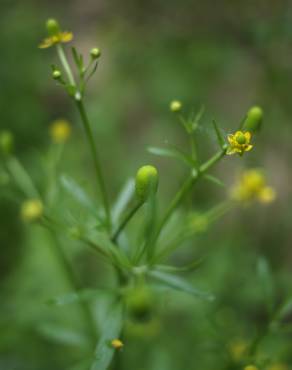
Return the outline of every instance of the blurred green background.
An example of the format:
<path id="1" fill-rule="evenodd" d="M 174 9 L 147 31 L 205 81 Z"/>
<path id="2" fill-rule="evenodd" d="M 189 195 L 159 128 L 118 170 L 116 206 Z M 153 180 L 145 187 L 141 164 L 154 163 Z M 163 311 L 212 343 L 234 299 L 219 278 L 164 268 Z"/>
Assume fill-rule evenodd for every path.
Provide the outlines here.
<path id="1" fill-rule="evenodd" d="M 292 71 L 292 1 L 222 0 L 143 1 L 125 0 L 18 1 L 1 0 L 0 7 L 0 128 L 10 130 L 15 134 L 16 154 L 40 186 L 45 182 L 42 166 L 50 145 L 48 130 L 51 122 L 60 117 L 68 118 L 73 124 L 73 132 L 65 151 L 60 170 L 79 179 L 90 192 L 95 193 L 94 177 L 78 114 L 63 90 L 51 78 L 50 64 L 57 61 L 53 50 L 40 50 L 36 47 L 45 35 L 44 23 L 49 16 L 58 18 L 64 29 L 74 31 L 74 43 L 86 56 L 92 47 L 98 46 L 103 52 L 98 72 L 91 81 L 87 93 L 87 105 L 106 172 L 105 176 L 112 200 L 140 165 L 150 162 L 159 167 L 160 177 L 159 197 L 162 210 L 180 183 L 184 170 L 178 162 L 152 157 L 145 148 L 149 145 L 163 146 L 166 141 L 185 146 L 185 136 L 168 108 L 171 99 L 180 99 L 188 110 L 206 106 L 200 145 L 204 159 L 215 151 L 216 143 L 210 132 L 211 121 L 214 117 L 226 132 L 233 131 L 251 105 L 257 104 L 263 107 L 265 114 L 263 129 L 257 137 L 254 150 L 243 158 L 226 158 L 214 172 L 229 185 L 238 171 L 244 166 L 264 167 L 270 184 L 277 190 L 277 200 L 267 208 L 257 205 L 231 212 L 206 233 L 195 238 L 182 249 L 171 263 L 184 262 L 193 256 L 209 255 L 202 267 L 188 278 L 217 295 L 216 303 L 202 303 L 181 295 L 170 293 L 160 298 L 155 320 L 139 332 L 132 331 L 121 355 L 122 369 L 161 370 L 236 368 L 236 363 L 230 365 L 228 349 L 232 343 L 247 342 L 253 338 L 259 328 L 266 325 L 267 310 L 257 266 L 260 257 L 270 265 L 272 299 L 277 303 L 283 302 L 291 293 L 292 240 L 291 227 L 292 212 L 291 207 L 292 106 L 291 101 Z M 3 185 L 0 191 L 0 369 L 7 370 L 85 369 L 87 365 L 79 363 L 84 353 L 84 340 L 74 333 L 82 324 L 78 321 L 78 306 L 51 307 L 46 304 L 47 299 L 70 290 L 52 253 L 50 237 L 41 228 L 24 226 L 19 219 L 19 196 Z M 111 270 L 74 243 L 60 240 L 77 270 L 82 286 L 111 286 Z M 280 331 L 264 339 L 261 349 L 263 358 L 270 355 L 271 361 L 292 366 L 291 330 Z M 193 201 L 196 210 L 205 210 L 226 197 L 226 190 L 205 183 L 197 186 Z M 291 329 L 292 314 L 284 324 Z M 99 307 L 99 302 L 92 302 L 92 308 Z M 56 328 L 71 329 L 60 333 Z"/>

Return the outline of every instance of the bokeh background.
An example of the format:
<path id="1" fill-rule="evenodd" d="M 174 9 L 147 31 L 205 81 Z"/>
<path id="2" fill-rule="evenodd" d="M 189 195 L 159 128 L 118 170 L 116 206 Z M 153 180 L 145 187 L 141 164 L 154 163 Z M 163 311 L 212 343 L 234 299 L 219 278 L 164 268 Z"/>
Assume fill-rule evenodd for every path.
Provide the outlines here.
<path id="1" fill-rule="evenodd" d="M 63 117 L 72 121 L 73 132 L 64 154 L 60 169 L 81 180 L 91 193 L 95 191 L 91 164 L 77 111 L 62 90 L 51 78 L 50 64 L 57 61 L 53 50 L 40 50 L 36 47 L 45 35 L 44 21 L 49 17 L 57 17 L 65 29 L 74 31 L 74 43 L 86 56 L 95 45 L 101 49 L 102 57 L 97 73 L 91 81 L 87 93 L 87 104 L 102 160 L 105 164 L 107 185 L 112 199 L 140 165 L 150 162 L 158 166 L 160 173 L 160 208 L 164 207 L 181 181 L 185 169 L 175 161 L 152 157 L 146 150 L 148 145 L 162 146 L 166 141 L 184 146 L 187 139 L 169 109 L 169 101 L 180 98 L 186 110 L 199 109 L 202 104 L 207 108 L 202 121 L 203 127 L 199 144 L 204 158 L 216 151 L 216 143 L 210 130 L 213 117 L 227 133 L 235 128 L 251 105 L 257 104 L 263 107 L 265 114 L 263 129 L 257 137 L 254 150 L 243 158 L 226 158 L 214 172 L 228 185 L 239 170 L 246 166 L 265 168 L 269 183 L 277 190 L 277 200 L 266 208 L 258 205 L 234 211 L 184 247 L 171 263 L 176 263 L 198 255 L 209 255 L 202 268 L 188 277 L 217 296 L 215 303 L 205 305 L 183 295 L 167 294 L 160 302 L 154 324 L 131 334 L 121 356 L 124 369 L 150 370 L 237 368 L 228 356 L 230 346 L 249 342 L 267 322 L 267 309 L 257 262 L 264 259 L 269 268 L 269 297 L 277 304 L 287 300 L 292 293 L 291 284 L 292 263 L 291 204 L 292 110 L 291 97 L 292 75 L 292 2 L 282 0 L 221 0 L 147 0 L 100 0 L 40 1 L 0 0 L 0 128 L 10 130 L 15 134 L 16 154 L 40 186 L 45 182 L 42 165 L 50 144 L 48 129 L 53 120 Z M 82 338 L 75 333 L 79 329 L 78 308 L 72 305 L 57 308 L 46 305 L 48 299 L 69 290 L 50 248 L 51 238 L 39 227 L 27 228 L 19 219 L 19 199 L 7 185 L 1 184 L 0 197 L 0 369 L 30 370 L 43 369 L 85 369 L 87 365 L 79 364 L 85 350 Z M 111 283 L 111 270 L 68 241 L 62 244 L 75 266 L 83 286 L 96 287 Z M 292 365 L 291 320 L 287 316 L 284 329 L 267 336 L 261 347 L 262 357 L 271 356 L 271 363 L 283 363 L 288 368 Z M 204 183 L 196 188 L 193 203 L 198 212 L 207 209 L 226 197 L 226 190 Z"/>

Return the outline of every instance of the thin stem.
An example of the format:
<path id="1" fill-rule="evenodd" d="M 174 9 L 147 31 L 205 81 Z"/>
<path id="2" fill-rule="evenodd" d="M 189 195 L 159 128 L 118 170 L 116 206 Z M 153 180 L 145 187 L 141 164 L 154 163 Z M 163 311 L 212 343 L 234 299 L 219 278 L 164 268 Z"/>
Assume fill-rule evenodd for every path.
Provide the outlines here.
<path id="1" fill-rule="evenodd" d="M 70 85 L 75 86 L 77 86 L 76 85 L 73 74 L 72 72 L 63 48 L 61 44 L 57 44 L 56 47 L 59 58 L 67 75 Z"/>
<path id="2" fill-rule="evenodd" d="M 118 227 L 116 231 L 114 233 L 111 239 L 114 244 L 117 240 L 120 234 L 135 214 L 140 208 L 143 204 L 143 202 L 138 202 L 133 208 L 129 210 L 129 211 L 125 216 L 121 223 Z"/>
<path id="3" fill-rule="evenodd" d="M 110 229 L 111 226 L 111 220 L 110 209 L 107 194 L 106 188 L 101 168 L 100 161 L 98 155 L 97 150 L 93 136 L 89 120 L 82 100 L 75 100 L 77 107 L 81 117 L 89 144 L 94 164 L 96 175 L 100 190 L 102 198 L 104 209 L 106 214 L 107 224 Z"/>
<path id="4" fill-rule="evenodd" d="M 227 150 L 224 148 L 217 153 L 209 160 L 199 167 L 199 171 L 191 174 L 185 181 L 174 197 L 167 210 L 159 225 L 155 236 L 154 241 L 158 241 L 157 240 L 163 228 L 175 210 L 195 183 L 196 183 L 198 179 L 224 156 Z"/>

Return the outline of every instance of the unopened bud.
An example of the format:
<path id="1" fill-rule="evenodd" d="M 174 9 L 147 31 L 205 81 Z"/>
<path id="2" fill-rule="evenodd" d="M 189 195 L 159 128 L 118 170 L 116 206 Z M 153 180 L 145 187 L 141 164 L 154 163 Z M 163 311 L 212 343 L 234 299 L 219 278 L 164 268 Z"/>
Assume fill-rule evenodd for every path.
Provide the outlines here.
<path id="1" fill-rule="evenodd" d="M 97 48 L 92 48 L 90 52 L 91 57 L 94 59 L 96 59 L 100 57 L 101 55 L 101 53 L 99 49 Z"/>
<path id="2" fill-rule="evenodd" d="M 179 112 L 180 110 L 181 112 L 182 106 L 182 105 L 180 101 L 176 100 L 175 100 L 171 102 L 170 105 L 170 110 L 175 113 Z"/>
<path id="3" fill-rule="evenodd" d="M 48 19 L 46 23 L 46 27 L 49 35 L 52 36 L 54 36 L 60 33 L 60 27 L 58 21 L 54 19 Z"/>
<path id="4" fill-rule="evenodd" d="M 53 79 L 58 80 L 60 79 L 62 75 L 60 70 L 54 70 L 52 74 Z"/>
<path id="5" fill-rule="evenodd" d="M 250 108 L 248 112 L 247 111 L 247 116 L 243 125 L 243 129 L 247 131 L 253 132 L 257 131 L 260 127 L 263 119 L 263 109 L 257 106 L 253 106 L 255 107 Z"/>
<path id="6" fill-rule="evenodd" d="M 43 205 L 41 201 L 37 199 L 31 199 L 24 202 L 21 207 L 21 216 L 24 221 L 29 222 L 35 222 L 39 220 L 42 217 L 43 213 Z"/>
<path id="7" fill-rule="evenodd" d="M 156 168 L 154 166 L 150 165 L 145 165 L 139 169 L 136 175 L 136 181 L 135 185 L 136 189 L 136 193 L 139 199 L 144 202 L 149 197 L 151 193 L 155 193 L 157 191 L 158 185 L 158 172 Z"/>

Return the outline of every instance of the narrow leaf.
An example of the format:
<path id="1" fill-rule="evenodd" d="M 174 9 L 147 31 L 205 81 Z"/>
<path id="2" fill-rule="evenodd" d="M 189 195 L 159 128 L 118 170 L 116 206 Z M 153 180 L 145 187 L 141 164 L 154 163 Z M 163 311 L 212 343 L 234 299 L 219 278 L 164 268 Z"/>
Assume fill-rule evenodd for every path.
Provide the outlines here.
<path id="1" fill-rule="evenodd" d="M 214 176 L 207 174 L 206 174 L 202 177 L 205 179 L 215 184 L 220 186 L 221 187 L 226 187 L 226 185 L 218 178 Z"/>
<path id="2" fill-rule="evenodd" d="M 130 178 L 126 183 L 122 189 L 114 205 L 113 204 L 112 214 L 113 222 L 115 223 L 118 221 L 125 210 L 133 195 L 135 190 L 135 184 L 134 179 Z"/>
<path id="3" fill-rule="evenodd" d="M 50 323 L 45 323 L 38 328 L 38 332 L 43 336 L 55 342 L 67 345 L 75 346 L 80 347 L 80 346 L 87 347 L 88 345 L 88 341 L 86 337 L 82 334 L 70 328 L 65 327 L 58 324 Z"/>
<path id="4" fill-rule="evenodd" d="M 203 259 L 199 259 L 192 262 L 192 263 L 185 266 L 180 266 L 162 265 L 157 265 L 156 264 L 155 269 L 162 272 L 170 273 L 183 272 L 187 272 L 192 271 L 200 267 L 203 261 Z"/>
<path id="5" fill-rule="evenodd" d="M 115 352 L 115 350 L 110 344 L 112 340 L 119 338 L 121 333 L 123 320 L 123 308 L 121 303 L 117 303 L 108 314 L 107 319 L 104 324 L 101 337 L 97 345 L 94 357 L 95 357 L 90 369 L 91 370 L 107 370 L 110 364 Z"/>
<path id="6" fill-rule="evenodd" d="M 214 296 L 208 292 L 204 292 L 194 287 L 187 281 L 182 278 L 175 275 L 170 274 L 159 271 L 152 270 L 147 274 L 170 288 L 190 294 L 195 297 L 207 300 L 214 300 Z"/>
<path id="7" fill-rule="evenodd" d="M 213 125 L 217 138 L 217 140 L 221 148 L 223 148 L 224 147 L 225 141 L 223 136 L 221 132 L 219 127 L 218 126 L 216 121 L 214 120 L 212 120 Z"/>
<path id="8" fill-rule="evenodd" d="M 60 296 L 49 299 L 47 302 L 50 305 L 60 306 L 86 301 L 92 300 L 97 298 L 101 296 L 99 295 L 105 293 L 110 293 L 110 291 L 103 289 L 86 289 L 78 291 L 68 293 Z"/>
<path id="9" fill-rule="evenodd" d="M 93 213 L 95 217 L 98 217 L 97 211 L 95 205 L 94 207 L 93 202 L 84 190 L 75 180 L 70 177 L 66 175 L 62 175 L 60 181 L 61 179 L 61 184 L 66 191 L 80 204 L 83 206 L 92 213 Z"/>
<path id="10" fill-rule="evenodd" d="M 172 146 L 173 147 L 166 148 L 152 147 L 148 147 L 148 151 L 153 154 L 160 156 L 173 158 L 177 159 L 181 161 L 189 166 L 194 167 L 195 164 L 192 158 L 177 148 Z"/>

